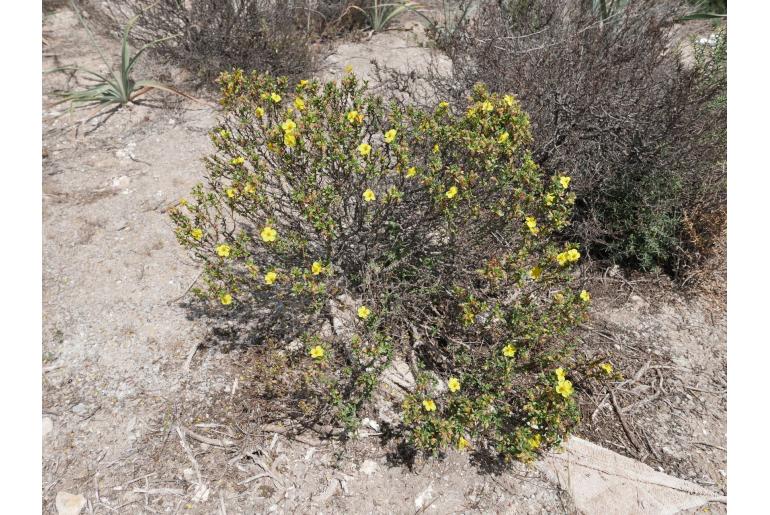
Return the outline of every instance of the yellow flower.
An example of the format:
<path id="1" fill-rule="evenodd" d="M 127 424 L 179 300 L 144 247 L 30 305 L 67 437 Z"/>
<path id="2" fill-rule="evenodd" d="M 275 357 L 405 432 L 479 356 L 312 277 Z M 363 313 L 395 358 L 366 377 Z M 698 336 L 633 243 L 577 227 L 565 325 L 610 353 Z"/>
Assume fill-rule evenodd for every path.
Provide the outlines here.
<path id="1" fill-rule="evenodd" d="M 425 410 L 429 412 L 434 411 L 436 410 L 436 406 L 434 401 L 430 399 L 422 400 L 422 404 Z"/>
<path id="2" fill-rule="evenodd" d="M 220 300 L 223 305 L 229 305 L 232 303 L 233 299 L 231 295 L 232 294 L 226 293 L 222 295 L 221 294 Z"/>
<path id="3" fill-rule="evenodd" d="M 560 292 L 558 292 L 554 294 L 554 301 L 559 304 L 563 303 L 565 299 L 563 294 Z"/>
<path id="4" fill-rule="evenodd" d="M 560 367 L 556 369 L 555 369 L 554 373 L 555 373 L 558 382 L 561 382 L 565 380 L 565 373 L 564 368 Z"/>
<path id="5" fill-rule="evenodd" d="M 353 124 L 358 123 L 362 123 L 363 119 L 363 115 L 359 113 L 355 110 L 351 110 L 353 111 L 348 112 L 346 116 L 349 123 Z"/>
<path id="6" fill-rule="evenodd" d="M 542 438 L 540 434 L 535 434 L 533 437 L 528 440 L 528 444 L 532 449 L 536 449 L 540 447 Z"/>
<path id="7" fill-rule="evenodd" d="M 183 198 L 179 200 L 179 205 L 182 206 L 187 206 L 188 204 L 188 203 L 187 199 Z"/>
<path id="8" fill-rule="evenodd" d="M 256 190 L 253 184 L 249 183 L 247 183 L 244 187 L 244 192 L 248 194 L 253 194 L 257 191 Z"/>
<path id="9" fill-rule="evenodd" d="M 452 392 L 456 392 L 460 390 L 461 386 L 460 382 L 457 378 L 453 377 L 451 377 L 448 381 L 448 389 Z"/>
<path id="10" fill-rule="evenodd" d="M 506 105 L 510 107 L 512 107 L 514 104 L 514 98 L 510 95 L 505 95 L 503 99 Z"/>
<path id="11" fill-rule="evenodd" d="M 439 102 L 438 107 L 443 109 L 448 107 L 449 106 L 448 102 L 444 101 L 440 101 L 442 102 Z"/>
<path id="12" fill-rule="evenodd" d="M 282 99 L 280 95 L 274 92 L 270 94 L 270 97 L 274 103 L 279 103 L 281 100 Z"/>
<path id="13" fill-rule="evenodd" d="M 468 440 L 461 436 L 458 440 L 457 445 L 458 450 L 462 451 L 463 450 L 468 447 L 469 443 Z"/>
<path id="14" fill-rule="evenodd" d="M 567 264 L 569 260 L 568 254 L 567 252 L 563 252 L 558 254 L 557 253 L 556 259 L 559 265 L 563 266 Z"/>
<path id="15" fill-rule="evenodd" d="M 545 198 L 546 205 L 550 206 L 554 203 L 555 197 L 555 195 L 550 193 L 546 195 Z"/>
<path id="16" fill-rule="evenodd" d="M 227 190 L 226 188 L 226 194 L 229 198 L 233 198 L 236 196 L 237 192 L 236 190 L 232 188 L 228 188 Z"/>
<path id="17" fill-rule="evenodd" d="M 271 227 L 265 226 L 261 232 L 261 237 L 264 242 L 272 242 L 276 240 L 277 236 L 277 231 Z"/>
<path id="18" fill-rule="evenodd" d="M 571 178 L 568 176 L 559 176 L 559 181 L 561 185 L 564 189 L 568 188 Z"/>
<path id="19" fill-rule="evenodd" d="M 349 64 L 344 67 L 344 72 L 349 74 L 353 72 L 353 68 L 352 65 Z"/>
<path id="20" fill-rule="evenodd" d="M 297 109 L 301 111 L 305 109 L 305 104 L 303 99 L 299 97 L 295 97 L 294 104 Z"/>
<path id="21" fill-rule="evenodd" d="M 556 392 L 560 394 L 565 398 L 568 398 L 573 392 L 573 387 L 571 381 L 567 380 L 564 380 L 559 382 L 555 388 Z"/>
<path id="22" fill-rule="evenodd" d="M 321 263 L 317 261 L 313 262 L 311 267 L 311 271 L 313 275 L 318 275 L 322 272 L 323 267 Z"/>
<path id="23" fill-rule="evenodd" d="M 514 357 L 517 349 L 513 346 L 513 345 L 509 344 L 503 348 L 503 355 L 506 357 Z"/>
<path id="24" fill-rule="evenodd" d="M 292 147 L 296 146 L 296 138 L 295 133 L 291 132 L 286 132 L 284 135 L 284 144 L 288 147 Z"/>
<path id="25" fill-rule="evenodd" d="M 264 109 L 261 107 L 257 107 L 256 109 L 255 107 L 255 112 L 256 116 L 260 118 L 264 116 Z"/>
<path id="26" fill-rule="evenodd" d="M 260 94 L 260 99 L 265 100 L 269 99 L 270 98 L 270 94 L 266 92 L 264 92 Z"/>
<path id="27" fill-rule="evenodd" d="M 580 298 L 585 302 L 589 302 L 590 300 L 590 295 L 588 291 L 584 290 L 582 290 L 580 294 Z"/>
<path id="28" fill-rule="evenodd" d="M 609 363 L 603 363 L 598 366 L 608 375 L 611 375 L 613 371 L 613 366 Z"/>
<path id="29" fill-rule="evenodd" d="M 433 151 L 433 153 L 439 153 L 440 149 L 438 144 L 434 144 Z"/>
<path id="30" fill-rule="evenodd" d="M 452 186 L 446 191 L 445 196 L 450 199 L 451 199 L 456 196 L 458 192 L 458 188 L 456 186 Z"/>
<path id="31" fill-rule="evenodd" d="M 493 110 L 493 104 L 488 101 L 484 101 L 481 105 L 481 109 L 486 112 L 489 112 Z"/>
<path id="32" fill-rule="evenodd" d="M 392 143 L 395 138 L 397 134 L 397 132 L 395 129 L 391 129 L 384 133 L 384 139 L 386 143 Z"/>
<path id="33" fill-rule="evenodd" d="M 537 226 L 537 222 L 535 218 L 530 216 L 531 217 L 526 217 L 525 222 L 527 226 L 532 234 L 536 235 L 539 233 L 539 229 Z"/>
<path id="34" fill-rule="evenodd" d="M 370 202 L 375 200 L 376 199 L 376 195 L 375 194 L 371 189 L 366 189 L 363 194 L 363 198 L 366 202 Z"/>
<path id="35" fill-rule="evenodd" d="M 408 168 L 406 175 L 407 178 L 413 177 L 417 172 L 416 168 L 413 166 Z"/>
<path id="36" fill-rule="evenodd" d="M 243 165 L 245 161 L 244 157 L 240 156 L 236 157 L 231 160 L 231 164 L 236 165 Z"/>
<path id="37" fill-rule="evenodd" d="M 225 244 L 221 244 L 216 247 L 216 251 L 219 256 L 224 257 L 229 257 L 229 256 L 231 252 L 231 248 L 229 245 Z"/>
<path id="38" fill-rule="evenodd" d="M 505 143 L 509 138 L 509 133 L 506 131 L 499 136 L 498 141 L 500 143 Z"/>
<path id="39" fill-rule="evenodd" d="M 578 250 L 574 249 L 570 249 L 566 254 L 567 255 L 567 259 L 571 262 L 575 262 L 579 260 L 581 256 L 581 255 Z"/>
<path id="40" fill-rule="evenodd" d="M 299 86 L 302 87 L 308 86 L 307 85 L 309 81 L 304 79 L 299 81 Z"/>
<path id="41" fill-rule="evenodd" d="M 274 284 L 274 283 L 277 278 L 277 273 L 273 271 L 271 271 L 266 274 L 265 273 L 264 280 L 265 284 L 270 285 Z"/>
<path id="42" fill-rule="evenodd" d="M 360 319 L 365 319 L 369 317 L 371 313 L 370 309 L 365 306 L 361 306 L 357 309 L 357 313 Z"/>
<path id="43" fill-rule="evenodd" d="M 219 132 L 220 136 L 224 139 L 229 139 L 230 135 L 230 133 L 229 131 L 225 129 L 221 129 Z"/>
<path id="44" fill-rule="evenodd" d="M 194 228 L 191 232 L 191 236 L 195 239 L 199 241 L 203 238 L 203 233 L 202 229 L 198 228 Z"/>
<path id="45" fill-rule="evenodd" d="M 358 150 L 361 155 L 365 157 L 369 155 L 371 151 L 371 146 L 366 143 L 362 143 L 358 146 Z"/>
<path id="46" fill-rule="evenodd" d="M 529 275 L 533 280 L 539 280 L 542 274 L 542 268 L 538 266 L 536 266 L 530 270 Z"/>
<path id="47" fill-rule="evenodd" d="M 322 346 L 318 345 L 316 345 L 316 346 L 310 349 L 310 356 L 315 359 L 319 359 L 323 357 L 324 355 L 324 350 Z"/>
<path id="48" fill-rule="evenodd" d="M 296 128 L 296 124 L 293 120 L 289 119 L 288 119 L 281 124 L 281 128 L 286 132 L 288 133 L 292 133 Z"/>

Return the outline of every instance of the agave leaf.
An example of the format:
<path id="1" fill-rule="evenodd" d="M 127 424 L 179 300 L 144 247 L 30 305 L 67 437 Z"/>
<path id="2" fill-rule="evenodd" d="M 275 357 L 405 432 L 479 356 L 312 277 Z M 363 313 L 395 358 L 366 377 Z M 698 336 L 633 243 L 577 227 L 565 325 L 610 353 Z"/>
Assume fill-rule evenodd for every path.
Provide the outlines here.
<path id="1" fill-rule="evenodd" d="M 210 105 L 210 104 L 174 88 L 152 80 L 139 80 L 134 85 L 137 90 L 146 88 L 148 89 L 139 94 L 144 94 L 150 89 L 157 89 L 178 95 L 202 104 Z M 137 94 L 132 97 L 132 99 L 139 95 Z"/>

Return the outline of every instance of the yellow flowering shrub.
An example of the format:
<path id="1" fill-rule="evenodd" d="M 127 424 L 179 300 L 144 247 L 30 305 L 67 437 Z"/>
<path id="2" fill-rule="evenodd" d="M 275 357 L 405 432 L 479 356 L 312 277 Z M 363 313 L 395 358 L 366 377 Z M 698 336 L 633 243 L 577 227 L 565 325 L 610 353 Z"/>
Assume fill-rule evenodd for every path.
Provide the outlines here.
<path id="1" fill-rule="evenodd" d="M 513 96 L 491 94 L 478 85 L 464 114 L 454 114 L 445 101 L 429 110 L 389 103 L 365 92 L 365 85 L 349 73 L 338 83 L 303 82 L 291 85 L 286 79 L 237 71 L 221 75 L 223 118 L 210 134 L 216 150 L 206 158 L 206 183 L 194 187 L 190 200 L 171 211 L 178 240 L 203 267 L 202 286 L 193 291 L 212 313 L 260 322 L 255 339 L 283 342 L 292 371 L 303 370 L 303 380 L 292 389 L 299 408 L 294 415 L 340 423 L 352 431 L 392 359 L 409 363 L 415 377 L 415 389 L 403 400 L 401 430 L 411 444 L 424 451 L 486 447 L 508 458 L 528 459 L 560 441 L 579 417 L 569 367 L 574 340 L 571 329 L 583 319 L 590 296 L 573 283 L 573 268 L 581 260 L 578 248 L 553 237 L 567 227 L 574 198 L 566 176 L 545 174 L 532 160 L 529 120 Z M 351 334 L 329 329 L 332 306 L 343 298 L 350 299 Z"/>

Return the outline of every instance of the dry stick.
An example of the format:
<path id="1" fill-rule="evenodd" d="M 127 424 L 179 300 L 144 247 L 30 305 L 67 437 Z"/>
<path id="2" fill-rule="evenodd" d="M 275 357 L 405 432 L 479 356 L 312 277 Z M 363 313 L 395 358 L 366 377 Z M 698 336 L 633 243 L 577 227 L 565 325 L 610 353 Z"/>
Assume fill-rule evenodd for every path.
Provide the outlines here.
<path id="1" fill-rule="evenodd" d="M 143 479 L 148 478 L 157 474 L 157 472 L 152 472 L 152 473 L 144 475 L 131 480 L 126 483 L 126 486 L 131 484 L 135 482 Z"/>
<path id="2" fill-rule="evenodd" d="M 689 390 L 694 391 L 711 394 L 715 395 L 719 395 L 721 396 L 726 394 L 726 389 L 722 391 L 718 391 L 702 389 L 688 386 L 684 387 Z"/>
<path id="3" fill-rule="evenodd" d="M 187 295 L 187 294 L 197 282 L 200 277 L 203 273 L 203 271 L 201 271 L 195 278 L 181 295 L 176 298 L 169 301 L 167 303 L 169 306 L 174 303 L 180 300 Z"/>
<path id="4" fill-rule="evenodd" d="M 180 489 L 166 488 L 157 488 L 151 489 L 137 488 L 132 490 L 133 493 L 139 493 L 153 495 L 170 495 L 183 496 L 184 492 Z"/>
<path id="5" fill-rule="evenodd" d="M 641 428 L 640 427 L 642 436 L 644 438 L 646 446 L 652 453 L 655 458 L 660 462 L 661 458 L 657 451 L 653 448 L 645 430 Z"/>
<path id="6" fill-rule="evenodd" d="M 608 399 L 609 398 L 609 394 L 605 394 L 604 398 L 602 400 L 597 406 L 597 407 L 594 411 L 591 416 L 591 420 L 595 423 L 597 414 L 603 407 L 605 403 Z"/>
<path id="7" fill-rule="evenodd" d="M 206 444 L 219 447 L 229 447 L 236 446 L 235 442 L 231 440 L 223 438 L 224 439 L 215 439 L 203 436 L 198 434 L 187 428 L 182 428 L 186 435 L 193 439 Z"/>
<path id="8" fill-rule="evenodd" d="M 614 408 L 623 429 L 626 435 L 630 442 L 636 449 L 637 453 L 641 453 L 641 449 L 639 445 L 636 441 L 634 437 L 625 420 L 622 415 L 622 410 L 620 409 L 616 399 L 613 390 L 613 392 L 610 392 L 610 396 L 611 402 Z"/>
<path id="9" fill-rule="evenodd" d="M 696 445 L 700 445 L 714 448 L 720 450 L 727 453 L 727 449 L 723 447 L 705 442 L 697 441 L 693 442 L 692 443 Z"/>
<path id="10" fill-rule="evenodd" d="M 662 392 L 658 390 L 654 394 L 622 408 L 623 413 L 629 413 L 632 409 L 637 408 L 655 400 L 661 396 Z"/>
<path id="11" fill-rule="evenodd" d="M 195 459 L 191 449 L 186 441 L 184 432 L 181 426 L 177 426 L 176 429 L 179 436 L 181 444 L 193 465 L 195 471 L 198 478 L 198 483 L 203 485 L 200 469 L 198 463 Z"/>
<path id="12" fill-rule="evenodd" d="M 183 373 L 189 373 L 191 365 L 192 360 L 198 349 L 201 345 L 201 342 L 196 342 L 195 344 L 189 352 L 184 364 L 183 369 Z"/>
<path id="13" fill-rule="evenodd" d="M 270 474 L 266 473 L 262 473 L 255 475 L 245 479 L 239 482 L 238 485 L 244 485 L 261 478 L 270 476 Z"/>

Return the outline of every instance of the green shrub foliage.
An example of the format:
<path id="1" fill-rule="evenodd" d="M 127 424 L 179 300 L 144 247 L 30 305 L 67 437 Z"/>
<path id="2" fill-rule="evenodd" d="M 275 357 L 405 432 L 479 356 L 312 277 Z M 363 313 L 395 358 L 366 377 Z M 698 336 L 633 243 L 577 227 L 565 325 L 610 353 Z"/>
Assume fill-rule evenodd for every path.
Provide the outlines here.
<path id="1" fill-rule="evenodd" d="M 258 313 L 260 341 L 276 341 L 293 374 L 303 371 L 294 387 L 295 413 L 353 429 L 382 380 L 383 371 L 397 362 L 409 367 L 416 381 L 400 407 L 403 430 L 414 447 L 432 452 L 449 446 L 490 450 L 505 458 L 530 459 L 539 450 L 559 442 L 579 417 L 567 368 L 574 343 L 572 328 L 583 319 L 590 297 L 574 285 L 574 267 L 581 257 L 576 245 L 556 243 L 553 237 L 568 225 L 574 197 L 567 175 L 546 176 L 532 160 L 529 120 L 513 96 L 490 94 L 482 85 L 473 89 L 466 113 L 455 115 L 445 101 L 430 109 L 405 107 L 365 93 L 365 86 L 349 73 L 338 84 L 307 81 L 291 84 L 285 79 L 236 71 L 220 76 L 224 117 L 210 135 L 216 151 L 206 158 L 206 181 L 171 213 L 178 239 L 202 265 L 204 286 L 195 292 L 212 307 L 236 318 L 239 312 Z M 336 330 L 347 319 L 347 331 Z"/>

